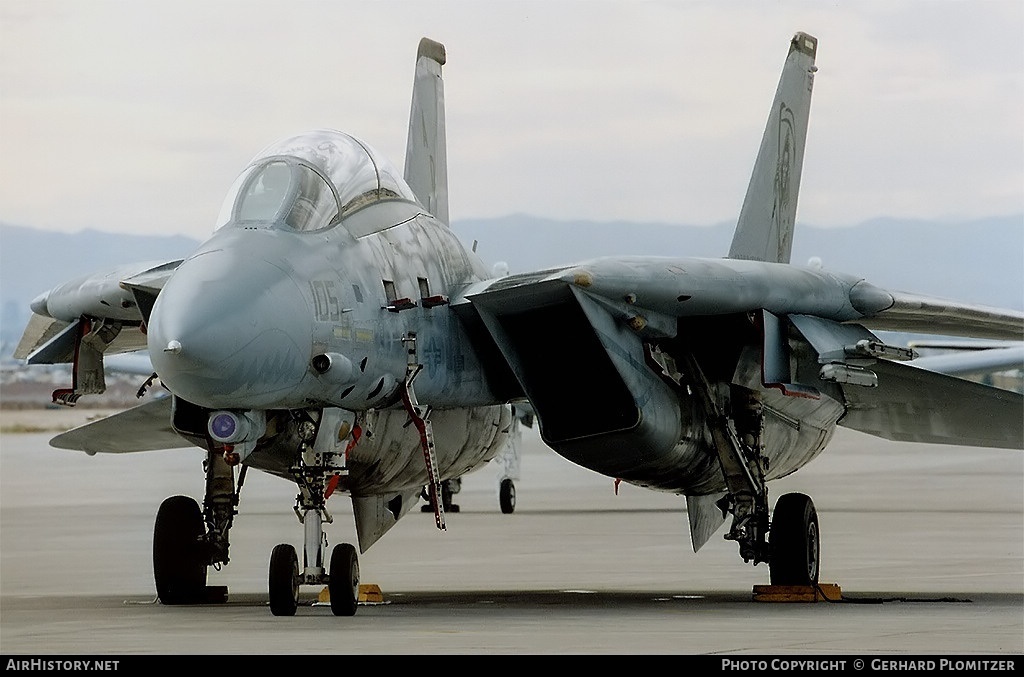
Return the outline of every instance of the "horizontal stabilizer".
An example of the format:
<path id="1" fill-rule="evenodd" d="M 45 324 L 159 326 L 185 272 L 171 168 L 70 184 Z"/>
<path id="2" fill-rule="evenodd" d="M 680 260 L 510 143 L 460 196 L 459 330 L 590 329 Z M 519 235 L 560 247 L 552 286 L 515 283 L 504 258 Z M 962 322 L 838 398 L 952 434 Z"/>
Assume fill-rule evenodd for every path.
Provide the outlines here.
<path id="1" fill-rule="evenodd" d="M 56 448 L 83 451 L 91 455 L 98 453 L 124 453 L 193 447 L 191 443 L 174 431 L 171 425 L 172 397 L 163 397 L 73 429 L 55 437 L 50 441 L 50 445 Z"/>
<path id="2" fill-rule="evenodd" d="M 1020 393 L 1004 390 L 898 363 L 879 361 L 868 368 L 878 376 L 878 388 L 849 387 L 844 389 L 848 407 L 847 413 L 839 421 L 840 425 L 891 440 L 1016 449 L 1024 449 L 1024 397 Z"/>

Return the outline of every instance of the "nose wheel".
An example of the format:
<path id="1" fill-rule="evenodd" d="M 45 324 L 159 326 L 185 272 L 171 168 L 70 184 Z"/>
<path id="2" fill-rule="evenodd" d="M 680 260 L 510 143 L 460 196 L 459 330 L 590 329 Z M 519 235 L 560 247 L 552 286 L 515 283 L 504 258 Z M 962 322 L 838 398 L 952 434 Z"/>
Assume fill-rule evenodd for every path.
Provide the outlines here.
<path id="1" fill-rule="evenodd" d="M 269 570 L 269 597 L 272 614 L 276 616 L 293 616 L 297 610 L 300 580 L 297 553 L 294 547 L 289 544 L 278 544 L 272 552 Z"/>
<path id="2" fill-rule="evenodd" d="M 328 584 L 332 613 L 337 616 L 353 616 L 356 612 L 358 599 L 359 577 L 359 570 L 357 554 L 353 545 L 346 543 L 342 543 L 335 546 L 331 555 Z"/>

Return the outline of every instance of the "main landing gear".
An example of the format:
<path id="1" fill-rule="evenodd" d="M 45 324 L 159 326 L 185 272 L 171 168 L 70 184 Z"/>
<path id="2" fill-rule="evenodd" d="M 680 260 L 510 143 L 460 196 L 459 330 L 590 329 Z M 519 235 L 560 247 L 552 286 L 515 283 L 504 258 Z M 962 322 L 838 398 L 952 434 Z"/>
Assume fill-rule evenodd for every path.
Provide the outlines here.
<path id="1" fill-rule="evenodd" d="M 502 513 L 509 514 L 514 512 L 516 504 L 516 491 L 514 481 L 510 478 L 504 478 L 499 483 L 498 491 L 499 495 L 499 505 Z M 442 504 L 444 512 L 459 513 L 460 505 L 453 502 L 453 496 L 461 489 L 461 477 L 456 479 L 443 481 L 441 487 Z M 434 507 L 427 486 L 421 492 L 421 496 L 427 503 L 420 506 L 420 510 L 425 513 L 434 512 Z"/>
<path id="2" fill-rule="evenodd" d="M 443 512 L 459 513 L 461 507 L 453 502 L 453 496 L 461 491 L 461 478 L 456 478 L 451 480 L 445 480 L 441 482 L 441 493 Z M 420 507 L 421 512 L 435 512 L 432 500 L 429 491 L 429 487 L 424 487 L 421 493 L 421 497 L 428 502 Z"/>
<path id="3" fill-rule="evenodd" d="M 170 605 L 198 603 L 204 601 L 207 576 L 208 554 L 205 545 L 205 528 L 201 511 L 196 501 L 188 496 L 172 496 L 162 503 L 157 515 L 154 532 L 153 551 L 154 574 L 158 598 L 162 603 Z"/>
<path id="4" fill-rule="evenodd" d="M 513 480 L 509 478 L 501 479 L 499 486 L 499 504 L 503 514 L 510 514 L 514 512 L 516 503 L 516 499 L 515 486 Z"/>
<path id="5" fill-rule="evenodd" d="M 732 513 L 733 521 L 726 539 L 737 541 L 743 561 L 769 564 L 771 585 L 813 586 L 818 584 L 820 560 L 820 542 L 817 515 L 811 497 L 798 493 L 785 494 L 777 501 L 774 513 L 769 522 L 768 493 L 765 478 L 769 461 L 764 452 L 762 437 L 764 424 L 762 403 L 757 392 L 740 386 L 710 383 L 692 354 L 684 358 L 688 384 L 704 410 L 729 492 L 718 504 L 724 513 Z M 662 355 L 652 352 L 650 356 L 661 369 L 664 376 L 679 386 L 682 377 Z"/>
<path id="6" fill-rule="evenodd" d="M 238 492 L 235 488 L 234 468 L 224 458 L 223 454 L 210 451 L 204 464 L 206 475 L 206 488 L 202 511 L 195 499 L 185 496 L 172 496 L 163 501 L 159 509 L 154 527 L 153 550 L 154 575 L 158 599 L 166 605 L 194 604 L 217 600 L 216 590 L 207 587 L 207 567 L 225 565 L 229 560 L 228 554 L 229 546 L 228 535 L 238 503 Z M 244 480 L 245 465 L 239 473 L 238 485 L 239 490 Z"/>

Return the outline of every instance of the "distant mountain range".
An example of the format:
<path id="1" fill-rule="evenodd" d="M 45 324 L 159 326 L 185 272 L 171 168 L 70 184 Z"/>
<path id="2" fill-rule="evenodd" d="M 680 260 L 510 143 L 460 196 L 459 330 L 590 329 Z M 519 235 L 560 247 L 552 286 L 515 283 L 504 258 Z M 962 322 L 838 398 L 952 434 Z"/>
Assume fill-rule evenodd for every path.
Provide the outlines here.
<path id="1" fill-rule="evenodd" d="M 1024 309 L 1024 214 L 969 221 L 942 223 L 881 218 L 846 228 L 821 228 L 798 223 L 794 240 L 792 261 L 801 265 L 813 257 L 820 258 L 825 268 L 861 276 L 879 286 L 1020 310 Z M 453 229 L 467 246 L 474 246 L 485 262 L 505 262 L 513 273 L 600 257 L 629 254 L 639 255 L 721 257 L 728 252 L 734 224 L 707 226 L 622 222 L 554 221 L 524 214 L 490 219 L 470 219 L 454 222 Z M 0 223 L 0 331 L 4 344 L 3 355 L 10 355 L 30 314 L 29 303 L 37 295 L 69 279 L 125 263 L 179 258 L 188 255 L 200 242 L 184 236 L 134 236 L 89 230 L 66 234 Z"/>

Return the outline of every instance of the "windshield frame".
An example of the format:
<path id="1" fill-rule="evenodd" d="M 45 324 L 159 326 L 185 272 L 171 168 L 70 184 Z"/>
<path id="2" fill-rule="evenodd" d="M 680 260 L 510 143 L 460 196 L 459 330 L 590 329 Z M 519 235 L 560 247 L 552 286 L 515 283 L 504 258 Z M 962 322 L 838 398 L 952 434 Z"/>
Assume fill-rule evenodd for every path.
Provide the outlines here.
<path id="1" fill-rule="evenodd" d="M 238 178 L 232 188 L 233 199 L 230 203 L 230 213 L 221 219 L 223 224 L 268 224 L 275 227 L 279 226 L 298 232 L 313 232 L 330 228 L 340 222 L 341 208 L 336 189 L 327 176 L 313 164 L 292 155 L 270 155 L 252 163 Z M 260 198 L 254 192 L 256 183 L 266 180 L 268 169 L 284 166 L 288 169 L 287 185 L 271 187 L 280 194 L 271 196 L 272 202 L 253 210 L 253 201 Z"/>

